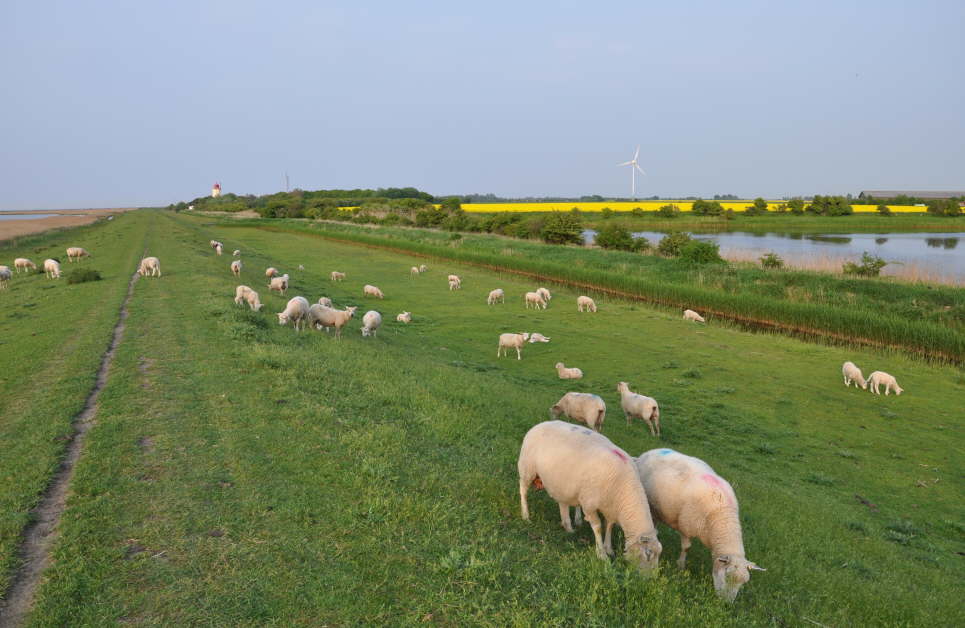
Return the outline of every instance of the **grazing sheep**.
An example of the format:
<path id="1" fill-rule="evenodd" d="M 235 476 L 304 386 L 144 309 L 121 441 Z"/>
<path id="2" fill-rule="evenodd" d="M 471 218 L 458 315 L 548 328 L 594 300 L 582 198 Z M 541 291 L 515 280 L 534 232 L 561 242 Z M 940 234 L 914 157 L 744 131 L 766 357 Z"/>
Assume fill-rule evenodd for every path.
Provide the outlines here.
<path id="1" fill-rule="evenodd" d="M 333 271 L 330 274 L 331 281 L 341 281 L 345 280 L 346 276 L 345 272 Z"/>
<path id="2" fill-rule="evenodd" d="M 90 253 L 83 248 L 79 247 L 70 247 L 66 249 L 69 262 L 79 261 L 81 257 L 89 257 Z"/>
<path id="3" fill-rule="evenodd" d="M 305 269 L 304 265 L 300 264 L 298 266 L 298 270 L 300 271 L 304 271 Z"/>
<path id="4" fill-rule="evenodd" d="M 377 329 L 381 326 L 382 320 L 381 314 L 377 311 L 372 310 L 365 313 L 362 320 L 363 324 L 361 331 L 363 337 L 376 336 Z"/>
<path id="5" fill-rule="evenodd" d="M 714 585 L 718 596 L 730 602 L 735 599 L 740 589 L 750 578 L 750 570 L 764 570 L 746 559 L 742 538 L 738 503 L 731 485 L 702 460 L 668 449 L 655 449 L 643 453 L 636 460 L 636 468 L 648 498 L 651 511 L 656 518 L 677 531 L 681 537 L 681 553 L 677 563 L 680 570 L 685 568 L 686 557 L 692 538 L 696 537 L 710 550 Z"/>
<path id="6" fill-rule="evenodd" d="M 236 287 L 236 292 L 234 302 L 239 305 L 245 302 L 247 302 L 251 310 L 256 311 L 260 311 L 264 305 L 260 303 L 260 298 L 257 292 L 245 285 L 240 285 Z"/>
<path id="7" fill-rule="evenodd" d="M 564 366 L 564 363 L 558 362 L 555 366 L 560 379 L 580 379 L 583 377 L 583 373 L 581 369 L 573 367 L 574 368 L 568 368 Z"/>
<path id="8" fill-rule="evenodd" d="M 295 296 L 289 300 L 284 311 L 277 314 L 279 325 L 286 325 L 289 321 L 293 322 L 295 332 L 299 331 L 299 327 L 304 328 L 309 315 L 309 302 L 303 296 Z"/>
<path id="9" fill-rule="evenodd" d="M 604 422 L 606 410 L 606 406 L 602 398 L 594 394 L 575 392 L 568 392 L 554 405 L 549 410 L 552 419 L 558 419 L 561 415 L 585 424 L 595 431 L 600 432 Z"/>
<path id="10" fill-rule="evenodd" d="M 340 339 L 342 329 L 354 315 L 357 308 L 354 306 L 348 307 L 344 310 L 336 310 L 319 304 L 311 305 L 309 313 L 309 322 L 315 329 L 320 330 L 324 328 L 327 332 L 329 328 L 335 328 L 336 332 L 336 339 Z"/>
<path id="11" fill-rule="evenodd" d="M 289 286 L 289 277 L 287 273 L 285 274 L 271 278 L 268 285 L 270 291 L 277 291 L 280 295 L 284 295 Z"/>
<path id="12" fill-rule="evenodd" d="M 366 284 L 363 288 L 363 297 L 368 296 L 377 297 L 375 298 L 384 299 L 383 293 L 378 287 L 371 285 Z"/>
<path id="13" fill-rule="evenodd" d="M 232 255 L 235 257 L 239 257 L 241 253 L 241 251 L 237 249 L 233 251 Z"/>
<path id="14" fill-rule="evenodd" d="M 487 305 L 492 305 L 498 302 L 501 303 L 505 303 L 505 297 L 503 289 L 498 288 L 491 291 L 488 296 L 487 301 Z"/>
<path id="15" fill-rule="evenodd" d="M 578 308 L 578 312 L 597 312 L 597 307 L 593 299 L 587 296 L 579 296 L 577 300 Z"/>
<path id="16" fill-rule="evenodd" d="M 695 311 L 688 309 L 686 309 L 683 314 L 683 319 L 685 320 L 703 323 L 705 323 L 705 319 Z"/>
<path id="17" fill-rule="evenodd" d="M 621 405 L 629 426 L 632 418 L 640 418 L 648 424 L 652 435 L 660 437 L 659 408 L 657 402 L 653 398 L 638 394 L 630 391 L 627 382 L 618 382 L 617 389 L 621 395 Z"/>
<path id="18" fill-rule="evenodd" d="M 539 333 L 531 333 L 529 341 L 531 343 L 535 343 L 537 342 L 546 343 L 550 342 L 551 339 Z"/>
<path id="19" fill-rule="evenodd" d="M 541 306 L 545 311 L 547 304 L 545 300 L 538 292 L 527 292 L 524 297 L 525 307 L 528 309 L 532 303 L 534 309 L 539 309 Z"/>
<path id="20" fill-rule="evenodd" d="M 457 290 L 461 289 L 461 282 L 457 280 L 449 280 L 448 284 L 449 288 L 450 291 Z"/>
<path id="21" fill-rule="evenodd" d="M 223 253 L 223 246 L 219 243 L 215 248 L 215 250 L 218 256 L 221 256 Z"/>
<path id="22" fill-rule="evenodd" d="M 234 260 L 230 265 L 231 272 L 236 276 L 240 276 L 240 274 L 242 267 L 242 260 Z"/>
<path id="23" fill-rule="evenodd" d="M 223 247 L 222 243 L 216 240 L 210 240 L 210 245 L 212 249 L 216 249 L 219 245 Z"/>
<path id="24" fill-rule="evenodd" d="M 867 389 L 867 381 L 863 378 L 861 370 L 852 362 L 848 361 L 842 365 L 842 373 L 846 387 L 850 387 L 850 383 L 854 382 L 856 387 L 860 386 L 863 389 Z"/>
<path id="25" fill-rule="evenodd" d="M 424 273 L 427 272 L 428 268 L 425 264 L 423 264 L 419 266 L 419 271 L 420 273 Z"/>
<path id="26" fill-rule="evenodd" d="M 144 276 L 161 276 L 159 258 L 151 256 L 142 259 L 139 266 L 138 271 L 139 275 Z"/>
<path id="27" fill-rule="evenodd" d="M 419 267 L 413 265 L 410 269 L 410 276 L 413 275 L 419 275 L 420 273 Z"/>
<path id="28" fill-rule="evenodd" d="M 457 275 L 453 274 L 449 274 L 451 275 L 448 275 L 447 280 L 450 282 L 454 281 L 462 283 L 461 282 L 461 278 Z"/>
<path id="29" fill-rule="evenodd" d="M 529 520 L 527 497 L 529 487 L 543 488 L 558 503 L 563 528 L 572 533 L 569 508 L 575 506 L 582 509 L 593 530 L 597 556 L 605 561 L 612 552 L 611 529 L 616 523 L 623 529 L 625 538 L 624 557 L 634 563 L 644 575 L 650 575 L 657 566 L 662 547 L 657 537 L 646 493 L 632 458 L 603 435 L 586 428 L 559 421 L 546 421 L 531 428 L 524 437 L 518 461 L 519 485 L 522 519 Z M 606 521 L 605 540 L 601 528 L 600 514 Z"/>
<path id="30" fill-rule="evenodd" d="M 0 265 L 0 289 L 6 289 L 9 281 L 12 277 L 12 272 L 9 267 L 4 265 Z"/>
<path id="31" fill-rule="evenodd" d="M 55 258 L 48 258 L 43 263 L 43 269 L 47 278 L 60 278 L 61 274 L 60 269 L 60 262 Z"/>
<path id="32" fill-rule="evenodd" d="M 412 319 L 411 316 L 411 312 L 405 311 L 399 314 L 398 313 L 396 320 L 399 322 L 410 323 Z"/>
<path id="33" fill-rule="evenodd" d="M 274 267 L 270 267 L 266 269 L 265 274 L 266 278 L 270 280 L 274 277 L 279 276 L 279 271 Z"/>
<path id="34" fill-rule="evenodd" d="M 14 262 L 15 268 L 18 274 L 22 269 L 25 273 L 29 269 L 36 270 L 37 268 L 36 264 L 27 258 L 16 258 Z"/>
<path id="35" fill-rule="evenodd" d="M 885 395 L 887 396 L 891 390 L 894 390 L 896 395 L 899 395 L 904 391 L 898 384 L 895 377 L 884 372 L 878 371 L 874 371 L 869 377 L 867 381 L 868 386 L 873 394 L 880 394 L 880 386 L 885 385 Z"/>
<path id="36" fill-rule="evenodd" d="M 515 348 L 517 352 L 518 360 L 521 360 L 521 349 L 530 336 L 526 331 L 519 333 L 504 333 L 499 336 L 499 342 L 497 350 L 497 357 L 500 357 L 500 353 L 507 355 L 508 348 Z"/>
<path id="37" fill-rule="evenodd" d="M 328 297 L 322 296 L 324 297 L 320 297 L 317 303 L 320 305 L 325 306 L 330 308 L 334 306 L 333 305 L 332 300 Z"/>
<path id="38" fill-rule="evenodd" d="M 550 291 L 544 287 L 539 287 L 536 291 L 543 299 L 543 300 L 547 302 L 552 299 Z"/>

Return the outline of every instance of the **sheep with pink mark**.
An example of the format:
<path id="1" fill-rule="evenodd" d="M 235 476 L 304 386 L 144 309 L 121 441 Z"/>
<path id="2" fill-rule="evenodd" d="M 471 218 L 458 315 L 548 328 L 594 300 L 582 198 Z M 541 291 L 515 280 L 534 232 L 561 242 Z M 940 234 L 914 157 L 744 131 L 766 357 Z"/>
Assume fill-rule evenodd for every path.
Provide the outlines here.
<path id="1" fill-rule="evenodd" d="M 681 537 L 681 551 L 677 567 L 684 569 L 688 550 L 694 537 L 698 539 L 710 550 L 712 560 L 712 573 L 715 590 L 720 597 L 732 603 L 740 589 L 750 579 L 750 570 L 764 570 L 746 559 L 739 516 L 738 502 L 731 485 L 702 460 L 668 449 L 653 449 L 642 454 L 636 460 L 636 468 L 649 500 L 650 509 L 656 518 L 677 531 Z"/>

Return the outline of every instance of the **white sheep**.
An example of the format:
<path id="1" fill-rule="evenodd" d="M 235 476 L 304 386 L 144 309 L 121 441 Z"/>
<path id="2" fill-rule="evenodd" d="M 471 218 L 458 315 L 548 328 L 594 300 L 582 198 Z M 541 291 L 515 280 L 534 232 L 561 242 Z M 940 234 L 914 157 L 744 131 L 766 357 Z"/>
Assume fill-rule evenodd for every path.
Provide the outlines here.
<path id="1" fill-rule="evenodd" d="M 410 269 L 410 276 L 415 275 L 419 275 L 420 273 L 419 267 L 413 265 Z"/>
<path id="2" fill-rule="evenodd" d="M 505 301 L 505 297 L 504 290 L 500 288 L 496 288 L 490 292 L 487 298 L 487 304 L 492 305 L 498 302 L 503 304 Z"/>
<path id="3" fill-rule="evenodd" d="M 324 296 L 320 297 L 317 303 L 320 305 L 331 308 L 333 305 L 332 300 L 328 297 Z"/>
<path id="4" fill-rule="evenodd" d="M 424 273 L 427 272 L 428 268 L 425 264 L 423 264 L 419 266 L 419 271 L 420 273 Z"/>
<path id="5" fill-rule="evenodd" d="M 585 424 L 595 431 L 600 432 L 604 422 L 606 410 L 606 405 L 602 398 L 594 394 L 575 392 L 567 392 L 559 401 L 550 408 L 550 415 L 552 419 L 559 419 L 561 415 Z"/>
<path id="6" fill-rule="evenodd" d="M 27 258 L 15 258 L 14 264 L 17 274 L 22 270 L 27 273 L 29 269 L 36 270 L 37 268 L 36 264 Z"/>
<path id="7" fill-rule="evenodd" d="M 220 242 L 215 246 L 215 250 L 218 256 L 221 256 L 223 253 L 223 246 Z"/>
<path id="8" fill-rule="evenodd" d="M 55 258 L 48 258 L 43 263 L 43 269 L 47 278 L 60 278 L 61 274 L 60 267 L 60 262 Z"/>
<path id="9" fill-rule="evenodd" d="M 209 243 L 212 249 L 216 249 L 219 245 L 222 246 L 224 245 L 220 242 L 216 240 L 211 240 L 210 243 Z"/>
<path id="10" fill-rule="evenodd" d="M 280 295 L 284 295 L 289 286 L 289 277 L 287 273 L 283 275 L 272 277 L 269 282 L 268 286 L 270 291 L 277 291 Z"/>
<path id="11" fill-rule="evenodd" d="M 509 348 L 515 348 L 517 352 L 518 360 L 521 360 L 521 352 L 522 348 L 530 336 L 526 331 L 519 333 L 504 333 L 499 336 L 499 342 L 497 350 L 497 358 L 502 353 L 505 357 Z"/>
<path id="12" fill-rule="evenodd" d="M 450 291 L 457 290 L 461 289 L 461 282 L 457 280 L 449 280 L 448 283 L 449 289 Z"/>
<path id="13" fill-rule="evenodd" d="M 718 595 L 728 601 L 733 601 L 741 588 L 750 578 L 750 570 L 764 570 L 746 559 L 742 538 L 738 503 L 731 485 L 702 460 L 668 449 L 654 449 L 641 454 L 636 461 L 636 467 L 648 498 L 651 511 L 656 518 L 677 531 L 681 537 L 681 551 L 677 567 L 684 569 L 692 538 L 697 538 L 710 550 L 714 585 Z"/>
<path id="14" fill-rule="evenodd" d="M 842 367 L 842 373 L 845 384 L 848 388 L 853 381 L 856 387 L 860 386 L 863 389 L 867 389 L 868 383 L 863 377 L 861 370 L 852 362 L 846 361 Z"/>
<path id="15" fill-rule="evenodd" d="M 279 276 L 279 271 L 274 267 L 270 267 L 266 269 L 265 274 L 266 278 L 270 280 L 274 277 Z"/>
<path id="16" fill-rule="evenodd" d="M 83 248 L 79 247 L 68 247 L 66 250 L 69 262 L 79 261 L 83 257 L 89 257 L 90 253 Z"/>
<path id="17" fill-rule="evenodd" d="M 300 327 L 304 328 L 308 318 L 309 312 L 309 303 L 306 298 L 299 296 L 295 296 L 289 300 L 284 311 L 277 314 L 279 325 L 286 325 L 290 320 L 293 324 L 294 329 L 297 333 Z"/>
<path id="18" fill-rule="evenodd" d="M 885 385 L 885 395 L 887 396 L 891 390 L 894 390 L 896 395 L 899 395 L 904 391 L 898 384 L 895 377 L 887 373 L 879 371 L 874 371 L 869 377 L 867 381 L 869 389 L 875 394 L 880 394 L 880 386 Z"/>
<path id="19" fill-rule="evenodd" d="M 451 275 L 448 275 L 447 280 L 450 282 L 454 281 L 462 283 L 461 282 L 461 278 L 457 275 L 453 274 L 449 274 Z"/>
<path id="20" fill-rule="evenodd" d="M 639 418 L 645 421 L 649 427 L 652 435 L 659 437 L 660 433 L 659 413 L 659 406 L 653 398 L 638 394 L 630 391 L 627 382 L 618 382 L 617 389 L 621 395 L 621 406 L 624 411 L 628 426 L 631 422 L 631 418 Z"/>
<path id="21" fill-rule="evenodd" d="M 587 296 L 579 296 L 577 300 L 578 310 L 580 312 L 597 312 L 597 307 L 593 299 Z"/>
<path id="22" fill-rule="evenodd" d="M 336 332 L 336 339 L 340 339 L 342 329 L 354 315 L 357 308 L 353 306 L 348 307 L 344 310 L 337 310 L 322 305 L 316 304 L 311 306 L 309 314 L 309 322 L 315 329 L 320 330 L 324 328 L 327 332 L 329 328 L 335 328 Z"/>
<path id="23" fill-rule="evenodd" d="M 543 299 L 543 300 L 547 302 L 551 300 L 552 298 L 550 291 L 544 287 L 539 287 L 536 291 Z"/>
<path id="24" fill-rule="evenodd" d="M 345 272 L 333 271 L 330 274 L 331 281 L 341 281 L 345 280 L 346 276 Z"/>
<path id="25" fill-rule="evenodd" d="M 405 311 L 397 315 L 396 320 L 399 322 L 410 323 L 412 319 L 411 316 L 411 312 Z"/>
<path id="26" fill-rule="evenodd" d="M 151 256 L 142 259 L 139 266 L 138 271 L 139 275 L 144 276 L 161 276 L 159 258 Z"/>
<path id="27" fill-rule="evenodd" d="M 565 367 L 563 362 L 559 362 L 554 365 L 560 379 L 580 379 L 584 376 L 582 370 L 574 367 L 570 368 Z"/>
<path id="28" fill-rule="evenodd" d="M 367 284 L 363 286 L 363 297 L 368 296 L 376 297 L 380 299 L 384 299 L 382 291 L 378 287 L 371 285 Z"/>
<path id="29" fill-rule="evenodd" d="M 701 315 L 694 311 L 689 309 L 686 309 L 683 314 L 683 319 L 685 320 L 703 323 L 705 323 L 705 319 Z"/>
<path id="30" fill-rule="evenodd" d="M 545 311 L 547 304 L 543 297 L 537 292 L 526 292 L 524 298 L 525 305 L 527 309 L 532 305 L 535 309 L 539 309 L 541 306 Z"/>
<path id="31" fill-rule="evenodd" d="M 6 289 L 9 281 L 12 277 L 13 273 L 9 267 L 5 265 L 0 265 L 0 289 Z"/>
<path id="32" fill-rule="evenodd" d="M 615 523 L 624 530 L 625 542 L 624 557 L 636 565 L 644 575 L 650 575 L 657 566 L 662 547 L 657 537 L 646 493 L 632 458 L 603 435 L 583 427 L 559 421 L 546 421 L 531 428 L 524 437 L 518 461 L 519 485 L 522 519 L 529 520 L 527 497 L 529 487 L 542 488 L 558 503 L 562 524 L 566 532 L 573 532 L 569 509 L 572 505 L 582 510 L 594 533 L 598 557 L 605 560 L 612 554 L 611 531 Z M 606 522 L 605 540 L 602 533 L 600 517 L 601 513 Z"/>
<path id="33" fill-rule="evenodd" d="M 236 287 L 236 292 L 234 302 L 239 305 L 245 302 L 247 302 L 251 310 L 256 311 L 260 311 L 264 305 L 260 303 L 260 298 L 257 292 L 245 285 L 240 285 Z"/>
<path id="34" fill-rule="evenodd" d="M 377 311 L 371 310 L 364 314 L 362 321 L 363 325 L 361 331 L 363 337 L 376 336 L 377 329 L 381 326 L 382 320 L 381 314 Z"/>
<path id="35" fill-rule="evenodd" d="M 538 343 L 536 342 L 546 343 L 550 342 L 551 339 L 539 333 L 531 333 L 529 340 L 530 343 Z"/>
<path id="36" fill-rule="evenodd" d="M 235 250 L 234 250 L 232 254 L 234 257 L 238 257 L 241 255 L 241 251 L 237 249 Z"/>
<path id="37" fill-rule="evenodd" d="M 236 276 L 240 276 L 240 274 L 242 267 L 242 260 L 234 260 L 230 265 L 231 272 Z"/>
<path id="38" fill-rule="evenodd" d="M 299 264 L 297 268 L 299 271 L 303 271 L 305 270 L 305 266 L 303 264 Z"/>

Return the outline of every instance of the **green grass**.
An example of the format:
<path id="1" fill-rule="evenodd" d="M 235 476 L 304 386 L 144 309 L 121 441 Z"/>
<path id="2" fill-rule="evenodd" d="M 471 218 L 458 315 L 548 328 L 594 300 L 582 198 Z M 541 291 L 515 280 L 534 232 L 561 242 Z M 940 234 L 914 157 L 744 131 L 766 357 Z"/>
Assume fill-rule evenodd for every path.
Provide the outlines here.
<path id="1" fill-rule="evenodd" d="M 685 324 L 678 316 L 635 303 L 600 297 L 598 314 L 577 314 L 574 291 L 558 288 L 547 311 L 525 311 L 519 296 L 535 282 L 455 263 L 429 262 L 429 273 L 412 279 L 407 270 L 421 259 L 297 234 L 251 228 L 213 229 L 200 219 L 139 211 L 148 223 L 148 248 L 161 259 L 165 277 L 137 283 L 123 340 L 77 472 L 54 556 L 29 625 L 330 625 L 439 623 L 453 625 L 801 625 L 804 618 L 826 625 L 961 625 L 965 618 L 957 597 L 963 529 L 960 400 L 965 389 L 961 371 L 869 349 L 841 349 L 721 326 Z M 530 493 L 531 523 L 520 520 L 514 463 L 523 434 L 569 389 L 600 393 L 611 408 L 603 433 L 633 454 L 664 445 L 701 457 L 732 482 L 740 500 L 747 557 L 763 566 L 731 606 L 714 597 L 707 550 L 695 544 L 685 573 L 672 566 L 680 546 L 675 534 L 661 528 L 664 555 L 660 577 L 644 582 L 620 559 L 607 564 L 595 558 L 588 526 L 569 536 L 560 528 L 557 509 L 544 493 Z M 273 317 L 287 300 L 267 293 L 262 272 L 269 264 L 291 273 L 294 293 L 382 311 L 386 321 L 377 338 L 362 339 L 355 320 L 340 343 L 321 331 L 296 334 Z M 642 424 L 624 425 L 614 384 L 621 379 L 661 402 L 664 439 L 652 439 Z M 907 392 L 899 397 L 879 397 L 841 385 L 840 364 L 846 359 L 895 374 Z M 213 237 L 243 251 L 243 282 L 258 289 L 267 305 L 261 314 L 234 306 L 230 256 L 215 257 L 206 243 Z M 523 329 L 553 337 L 551 344 L 527 345 L 522 361 L 495 358 L 496 334 Z M 560 360 L 585 370 L 579 382 L 558 381 L 551 365 Z M 507 304 L 488 308 L 484 297 L 494 286 L 506 289 Z M 385 301 L 362 301 L 363 283 L 381 286 Z M 463 276 L 463 291 L 448 292 L 444 277 L 451 271 Z M 348 273 L 347 282 L 334 284 L 326 278 L 334 268 Z M 414 312 L 408 327 L 393 320 L 402 309 Z M 108 281 L 76 286 L 101 289 Z M 21 435 L 10 430 L 1 445 Z"/>

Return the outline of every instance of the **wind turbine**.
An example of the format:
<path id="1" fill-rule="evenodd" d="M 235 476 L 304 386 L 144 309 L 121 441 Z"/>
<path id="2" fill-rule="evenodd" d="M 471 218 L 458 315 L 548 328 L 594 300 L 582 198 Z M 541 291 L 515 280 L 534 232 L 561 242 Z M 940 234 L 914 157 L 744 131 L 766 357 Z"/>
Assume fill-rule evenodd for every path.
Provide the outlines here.
<path id="1" fill-rule="evenodd" d="M 618 164 L 618 166 L 631 166 L 631 186 L 632 196 L 631 200 L 635 200 L 635 171 L 638 171 L 642 174 L 646 174 L 640 167 L 637 162 L 637 159 L 639 155 L 640 148 L 638 144 L 633 158 L 629 161 Z"/>

